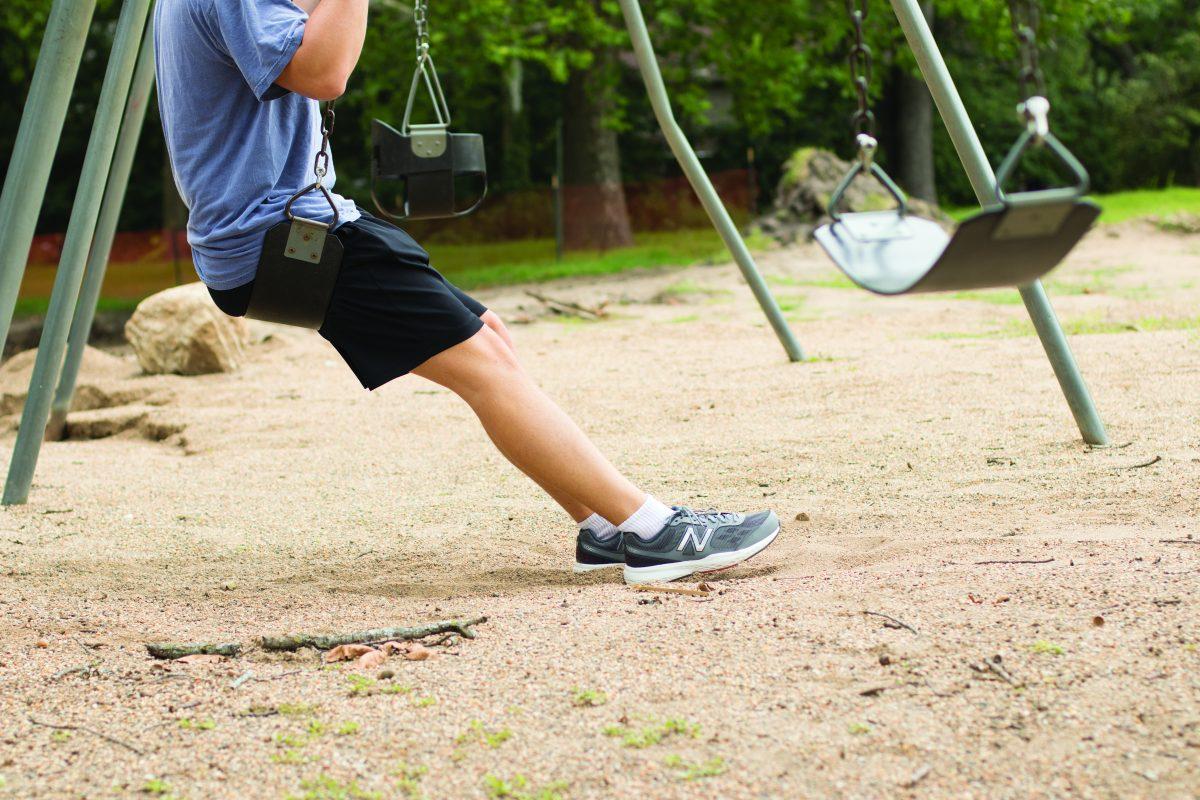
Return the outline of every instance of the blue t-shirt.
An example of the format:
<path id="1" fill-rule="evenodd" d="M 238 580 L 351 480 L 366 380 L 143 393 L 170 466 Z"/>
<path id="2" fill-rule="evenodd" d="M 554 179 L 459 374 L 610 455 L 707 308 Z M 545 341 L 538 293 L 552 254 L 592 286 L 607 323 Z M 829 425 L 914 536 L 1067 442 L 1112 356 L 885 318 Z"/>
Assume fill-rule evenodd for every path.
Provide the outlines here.
<path id="1" fill-rule="evenodd" d="M 318 102 L 284 90 L 274 84 L 301 44 L 308 16 L 290 0 L 158 0 L 155 13 L 155 40 L 160 114 L 176 183 L 190 212 L 188 237 L 198 275 L 207 286 L 218 290 L 236 288 L 254 279 L 265 230 L 286 219 L 283 209 L 291 196 L 315 180 L 314 159 L 320 147 L 321 112 Z M 293 207 L 295 215 L 330 223 L 334 213 L 319 192 L 304 195 Z M 342 223 L 352 222 L 360 215 L 352 202 L 334 194 Z M 331 164 L 324 185 L 332 188 L 336 177 Z"/>

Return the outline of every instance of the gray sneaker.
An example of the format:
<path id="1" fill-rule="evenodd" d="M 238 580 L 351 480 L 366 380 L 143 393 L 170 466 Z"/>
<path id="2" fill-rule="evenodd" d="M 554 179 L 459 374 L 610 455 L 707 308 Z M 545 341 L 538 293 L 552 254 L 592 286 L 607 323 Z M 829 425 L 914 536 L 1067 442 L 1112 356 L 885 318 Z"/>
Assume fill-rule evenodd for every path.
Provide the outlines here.
<path id="1" fill-rule="evenodd" d="M 738 513 L 707 511 L 697 512 L 685 507 L 675 507 L 675 514 L 653 539 L 645 540 L 632 533 L 625 533 L 625 582 L 631 584 L 671 581 L 693 574 L 725 569 L 745 561 L 765 549 L 778 535 L 780 526 L 777 516 L 769 510 L 749 516 Z"/>
<path id="2" fill-rule="evenodd" d="M 624 536 L 619 533 L 604 539 L 597 538 L 591 529 L 585 528 L 579 532 L 577 539 L 574 572 L 581 573 L 609 567 L 621 567 L 625 562 L 625 549 Z"/>

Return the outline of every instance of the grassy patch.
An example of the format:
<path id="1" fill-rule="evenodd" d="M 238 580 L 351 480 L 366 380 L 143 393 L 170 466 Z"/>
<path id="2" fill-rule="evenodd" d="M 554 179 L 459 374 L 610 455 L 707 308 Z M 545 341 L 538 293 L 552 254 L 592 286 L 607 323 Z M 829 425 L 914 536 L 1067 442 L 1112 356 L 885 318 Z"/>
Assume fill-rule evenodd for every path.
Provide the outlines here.
<path id="1" fill-rule="evenodd" d="M 355 735 L 359 733 L 361 729 L 360 723 L 349 721 L 340 724 L 334 731 L 335 735 L 340 736 L 346 736 Z"/>
<path id="2" fill-rule="evenodd" d="M 300 782 L 302 794 L 287 794 L 287 800 L 382 800 L 383 795 L 378 792 L 367 791 L 358 786 L 357 781 L 352 780 L 347 783 L 343 783 L 330 776 L 323 774 L 318 777 Z"/>
<path id="3" fill-rule="evenodd" d="M 396 787 L 401 797 L 417 800 L 423 797 L 421 790 L 420 782 L 428 771 L 427 767 L 410 765 L 403 762 L 396 767 L 392 774 L 398 778 Z"/>
<path id="4" fill-rule="evenodd" d="M 680 324 L 698 321 L 700 318 L 700 314 L 688 314 L 672 318 L 667 322 L 674 324 Z"/>
<path id="5" fill-rule="evenodd" d="M 575 686 L 572 690 L 572 704 L 578 707 L 592 707 L 601 706 L 607 703 L 608 699 L 607 694 L 601 690 L 581 689 Z"/>
<path id="6" fill-rule="evenodd" d="M 488 797 L 494 800 L 565 800 L 565 792 L 569 785 L 564 782 L 554 782 L 538 789 L 530 787 L 528 779 L 519 773 L 506 780 L 488 773 L 484 778 L 484 788 Z"/>
<path id="7" fill-rule="evenodd" d="M 179 720 L 178 724 L 181 729 L 186 730 L 206 731 L 215 729 L 216 725 L 215 720 L 208 718 L 202 720 L 198 720 L 191 718 L 184 718 Z"/>
<path id="8" fill-rule="evenodd" d="M 511 730 L 505 728 L 488 731 L 480 720 L 473 720 L 469 725 L 468 730 L 456 737 L 455 744 L 460 745 L 474 743 L 480 743 L 490 748 L 495 749 L 513 736 Z"/>
<path id="9" fill-rule="evenodd" d="M 852 735 L 864 735 L 869 734 L 872 730 L 871 726 L 865 723 L 859 722 L 852 722 L 847 727 L 847 731 Z"/>
<path id="10" fill-rule="evenodd" d="M 315 714 L 318 707 L 312 704 L 302 703 L 281 703 L 275 709 L 281 716 L 309 716 Z"/>
<path id="11" fill-rule="evenodd" d="M 638 749 L 652 746 L 671 736 L 678 735 L 694 738 L 698 737 L 700 732 L 700 725 L 677 719 L 668 719 L 662 723 L 648 726 L 639 729 L 624 725 L 610 725 L 603 729 L 604 736 L 619 737 L 623 746 Z"/>
<path id="12" fill-rule="evenodd" d="M 424 708 L 432 706 L 436 704 L 436 698 L 431 696 L 424 697 L 418 697 L 413 700 L 413 705 L 418 708 Z"/>
<path id="13" fill-rule="evenodd" d="M 1127 321 L 1107 319 L 1098 315 L 1090 315 L 1062 320 L 1063 331 L 1069 336 L 1080 335 L 1200 330 L 1200 317 L 1172 317 L 1158 316 L 1142 317 Z M 925 338 L 946 340 L 965 339 L 996 339 L 1013 338 L 1037 335 L 1032 322 L 1026 319 L 1010 320 L 1000 327 L 981 331 L 933 332 Z"/>
<path id="14" fill-rule="evenodd" d="M 174 797 L 173 789 L 167 782 L 160 779 L 148 779 L 142 786 L 140 790 L 142 794 L 167 800 Z"/>
<path id="15" fill-rule="evenodd" d="M 1200 213 L 1200 188 L 1184 187 L 1174 187 L 1166 189 L 1151 189 L 1127 191 L 1089 197 L 1102 207 L 1100 223 L 1116 223 L 1128 220 L 1153 216 Z M 956 221 L 961 221 L 979 211 L 978 206 L 964 206 L 944 210 Z"/>
<path id="16" fill-rule="evenodd" d="M 673 754 L 666 757 L 663 763 L 670 768 L 677 770 L 676 777 L 681 780 L 692 781 L 717 776 L 726 772 L 727 767 L 723 759 L 719 757 L 713 758 L 703 762 L 690 762 L 677 755 Z"/>
<path id="17" fill-rule="evenodd" d="M 1063 647 L 1045 640 L 1037 640 L 1029 646 L 1030 651 L 1036 654 L 1055 655 L 1062 655 L 1066 652 Z"/>

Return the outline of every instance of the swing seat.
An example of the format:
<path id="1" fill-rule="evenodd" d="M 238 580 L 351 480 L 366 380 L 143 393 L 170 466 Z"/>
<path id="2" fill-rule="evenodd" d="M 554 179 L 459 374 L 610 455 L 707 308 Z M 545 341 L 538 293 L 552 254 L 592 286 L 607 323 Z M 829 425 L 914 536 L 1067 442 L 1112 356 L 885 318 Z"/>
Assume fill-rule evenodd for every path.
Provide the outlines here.
<path id="1" fill-rule="evenodd" d="M 373 151 L 372 166 L 372 197 L 381 214 L 394 219 L 407 220 L 463 217 L 473 212 L 482 204 L 487 192 L 487 175 L 483 137 L 478 134 L 449 132 L 444 124 L 410 125 L 406 134 L 379 120 L 374 120 L 372 128 Z M 377 193 L 381 180 L 401 183 L 396 198 L 399 208 L 387 208 Z M 463 178 L 475 185 L 468 205 L 464 205 L 459 195 Z"/>
<path id="2" fill-rule="evenodd" d="M 933 221 L 895 210 L 841 214 L 839 219 L 816 230 L 815 238 L 847 277 L 861 287 L 880 295 L 977 289 L 1026 285 L 1040 278 L 1059 264 L 1093 225 L 1101 209 L 1088 201 L 1049 192 L 1053 197 L 1040 201 L 1035 193 L 1026 193 L 1019 202 L 1015 196 L 1006 203 L 980 211 L 960 224 L 952 237 Z"/>

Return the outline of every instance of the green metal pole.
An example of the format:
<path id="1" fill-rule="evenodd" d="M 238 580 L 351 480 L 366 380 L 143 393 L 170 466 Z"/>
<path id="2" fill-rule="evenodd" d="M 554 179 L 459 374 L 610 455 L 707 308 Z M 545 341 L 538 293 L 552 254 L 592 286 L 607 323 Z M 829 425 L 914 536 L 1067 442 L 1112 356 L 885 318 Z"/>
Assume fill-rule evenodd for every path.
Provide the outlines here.
<path id="1" fill-rule="evenodd" d="M 804 353 L 756 265 L 753 258 L 674 116 L 641 9 L 639 0 L 619 0 L 631 38 L 635 55 L 653 110 L 671 149 L 718 232 L 732 255 L 788 355 L 791 361 L 804 361 Z"/>
<path id="2" fill-rule="evenodd" d="M 127 100 L 151 0 L 126 0 L 123 5 L 86 155 L 46 318 L 2 500 L 5 505 L 22 503 L 27 500 L 49 414 L 51 402 L 62 369 L 69 328 L 79 296 L 85 265 L 95 232 L 103 194 L 112 162 L 123 109 Z"/>
<path id="3" fill-rule="evenodd" d="M 564 161 L 564 133 L 563 122 L 560 117 L 556 125 L 555 156 L 555 170 L 553 182 L 553 193 L 556 261 L 560 263 L 563 259 L 565 246 L 564 228 L 563 189 Z"/>
<path id="4" fill-rule="evenodd" d="M 83 283 L 68 337 L 68 350 L 52 405 L 50 418 L 46 431 L 46 439 L 54 441 L 62 439 L 83 356 L 91 331 L 118 223 L 155 80 L 153 26 L 147 24 L 125 111 L 90 253 L 85 269 Z"/>
<path id="5" fill-rule="evenodd" d="M 917 0 L 891 0 L 892 5 L 981 206 L 997 203 L 995 175 Z M 1087 444 L 1102 445 L 1109 443 L 1106 431 L 1061 327 L 1040 281 L 1019 288 L 1020 293 L 1084 440 Z"/>
<path id="6" fill-rule="evenodd" d="M 0 347 L 6 342 L 37 221 L 43 202 L 54 156 L 57 149 L 95 6 L 97 0 L 55 0 L 50 12 L 37 63 L 0 198 Z"/>

